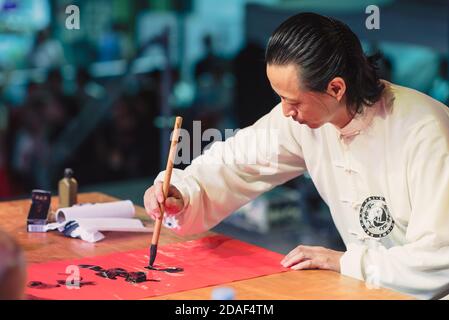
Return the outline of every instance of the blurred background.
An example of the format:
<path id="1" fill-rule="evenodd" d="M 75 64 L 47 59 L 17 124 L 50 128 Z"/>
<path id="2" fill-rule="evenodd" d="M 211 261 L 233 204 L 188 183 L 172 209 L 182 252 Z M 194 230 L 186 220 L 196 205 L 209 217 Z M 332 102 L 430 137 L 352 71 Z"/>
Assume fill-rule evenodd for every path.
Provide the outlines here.
<path id="1" fill-rule="evenodd" d="M 285 18 L 302 11 L 311 11 L 332 16 L 347 23 L 360 38 L 367 54 L 381 52 L 380 73 L 384 79 L 422 91 L 447 104 L 449 100 L 448 56 L 449 52 L 449 5 L 447 0 L 369 0 L 322 0 L 13 0 L 0 0 L 0 201 L 30 197 L 31 189 L 45 189 L 57 194 L 57 183 L 66 167 L 73 168 L 82 192 L 99 191 L 143 205 L 143 193 L 152 183 L 157 173 L 164 167 L 174 115 L 184 116 L 184 128 L 192 132 L 194 120 L 201 121 L 201 131 L 211 128 L 244 128 L 266 113 L 277 103 L 265 75 L 264 48 L 271 33 Z M 336 249 L 344 249 L 327 209 L 307 175 L 277 188 L 253 201 L 216 227 L 217 231 L 284 253 L 299 244 L 323 245 Z M 366 7 L 372 3 L 380 7 L 380 30 L 366 30 Z M 79 29 L 68 28 L 66 22 L 72 12 L 65 13 L 69 4 L 79 7 Z"/>

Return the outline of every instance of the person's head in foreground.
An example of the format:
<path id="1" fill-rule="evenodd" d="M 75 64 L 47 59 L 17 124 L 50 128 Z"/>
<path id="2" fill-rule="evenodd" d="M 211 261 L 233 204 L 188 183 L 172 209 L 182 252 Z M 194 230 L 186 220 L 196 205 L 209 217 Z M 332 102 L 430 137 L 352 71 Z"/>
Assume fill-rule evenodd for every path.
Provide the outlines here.
<path id="1" fill-rule="evenodd" d="M 22 251 L 15 241 L 7 234 L 0 230 L 0 300 L 24 299 L 24 292 L 26 277 L 26 273 L 25 262 Z"/>

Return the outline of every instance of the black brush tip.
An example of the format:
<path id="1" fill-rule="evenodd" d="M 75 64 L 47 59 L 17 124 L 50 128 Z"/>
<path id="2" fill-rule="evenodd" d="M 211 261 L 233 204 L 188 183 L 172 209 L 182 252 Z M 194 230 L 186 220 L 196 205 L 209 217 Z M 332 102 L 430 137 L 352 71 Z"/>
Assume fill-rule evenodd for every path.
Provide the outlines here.
<path id="1" fill-rule="evenodd" d="M 157 245 L 153 245 L 153 243 L 150 248 L 150 253 L 149 266 L 153 266 L 157 253 Z"/>

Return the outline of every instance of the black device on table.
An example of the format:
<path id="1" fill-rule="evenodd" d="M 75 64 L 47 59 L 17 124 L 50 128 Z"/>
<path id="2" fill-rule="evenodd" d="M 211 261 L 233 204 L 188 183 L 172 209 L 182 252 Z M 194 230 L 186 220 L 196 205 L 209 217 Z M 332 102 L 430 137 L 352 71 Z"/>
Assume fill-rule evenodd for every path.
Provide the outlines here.
<path id="1" fill-rule="evenodd" d="M 45 227 L 47 223 L 47 219 L 50 207 L 51 199 L 51 192 L 43 190 L 33 190 L 31 199 L 32 201 L 27 220 L 27 232 L 46 232 Z"/>

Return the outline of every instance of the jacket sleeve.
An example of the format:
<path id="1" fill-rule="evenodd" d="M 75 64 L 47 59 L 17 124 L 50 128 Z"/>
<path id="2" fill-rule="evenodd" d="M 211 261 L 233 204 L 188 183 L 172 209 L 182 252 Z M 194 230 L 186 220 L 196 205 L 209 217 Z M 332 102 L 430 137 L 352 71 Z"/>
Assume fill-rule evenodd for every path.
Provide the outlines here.
<path id="1" fill-rule="evenodd" d="M 305 172 L 305 164 L 297 136 L 299 131 L 293 131 L 298 125 L 291 120 L 283 116 L 281 106 L 277 105 L 274 109 L 251 126 L 240 130 L 232 137 L 223 142 L 219 141 L 213 143 L 211 147 L 200 156 L 194 159 L 190 165 L 184 170 L 173 169 L 171 184 L 178 188 L 183 196 L 185 207 L 178 215 L 164 215 L 164 225 L 181 235 L 198 233 L 208 230 L 216 225 L 237 209 L 263 193 Z M 162 181 L 165 173 L 161 172 L 155 181 Z"/>
<path id="2" fill-rule="evenodd" d="M 342 274 L 368 281 L 374 282 L 381 286 L 407 293 L 423 299 L 438 299 L 449 294 L 449 121 L 432 119 L 417 126 L 412 131 L 405 145 L 405 149 L 407 153 L 407 175 L 409 195 L 411 200 L 411 211 L 405 236 L 407 242 L 401 246 L 392 247 L 388 249 L 382 246 L 372 247 L 356 244 L 350 244 L 340 262 Z"/>

